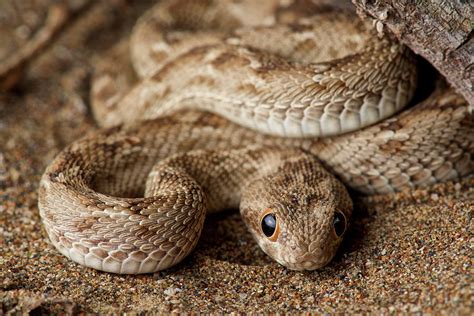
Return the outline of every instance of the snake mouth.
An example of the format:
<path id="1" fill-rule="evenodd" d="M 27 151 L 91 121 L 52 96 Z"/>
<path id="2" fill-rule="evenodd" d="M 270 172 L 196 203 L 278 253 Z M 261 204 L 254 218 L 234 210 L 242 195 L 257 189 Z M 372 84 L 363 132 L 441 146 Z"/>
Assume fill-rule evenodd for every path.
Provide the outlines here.
<path id="1" fill-rule="evenodd" d="M 287 268 L 291 270 L 300 271 L 311 271 L 319 269 L 327 265 L 332 259 L 333 255 L 324 255 L 318 254 L 318 255 L 311 253 L 307 253 L 300 257 L 296 258 L 296 260 L 283 260 L 278 262 L 283 265 Z"/>

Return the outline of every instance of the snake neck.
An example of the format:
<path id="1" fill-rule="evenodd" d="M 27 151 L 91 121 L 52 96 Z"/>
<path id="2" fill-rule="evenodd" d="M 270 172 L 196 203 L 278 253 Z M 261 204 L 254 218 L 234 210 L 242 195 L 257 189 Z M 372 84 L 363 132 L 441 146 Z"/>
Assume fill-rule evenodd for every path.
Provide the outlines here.
<path id="1" fill-rule="evenodd" d="M 188 195 L 194 195 L 198 190 L 202 190 L 206 205 L 207 212 L 213 213 L 221 210 L 238 208 L 241 200 L 242 193 L 251 183 L 278 171 L 291 156 L 297 157 L 299 150 L 275 150 L 276 148 L 257 146 L 250 146 L 246 148 L 240 148 L 227 151 L 219 151 L 197 150 L 173 156 L 156 164 L 149 174 L 146 185 L 145 197 L 153 196 L 167 192 L 175 194 L 183 194 L 183 200 Z"/>

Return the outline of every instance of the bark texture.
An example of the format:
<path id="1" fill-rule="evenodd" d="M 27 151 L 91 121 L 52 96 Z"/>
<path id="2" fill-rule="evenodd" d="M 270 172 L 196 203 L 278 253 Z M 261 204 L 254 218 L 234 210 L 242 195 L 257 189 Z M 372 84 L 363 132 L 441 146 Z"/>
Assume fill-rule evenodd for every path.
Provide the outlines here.
<path id="1" fill-rule="evenodd" d="M 359 15 L 365 18 L 369 17 L 374 18 L 378 31 L 385 26 L 401 41 L 427 60 L 440 71 L 455 88 L 460 93 L 464 96 L 471 106 L 474 106 L 474 93 L 473 88 L 474 74 L 474 39 L 473 35 L 474 15 L 474 1 L 468 0 L 352 0 L 357 7 Z"/>

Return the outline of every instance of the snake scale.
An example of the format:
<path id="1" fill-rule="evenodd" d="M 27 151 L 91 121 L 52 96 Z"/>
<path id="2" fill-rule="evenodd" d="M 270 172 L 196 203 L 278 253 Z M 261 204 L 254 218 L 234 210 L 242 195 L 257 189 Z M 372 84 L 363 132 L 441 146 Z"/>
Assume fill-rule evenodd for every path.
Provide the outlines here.
<path id="1" fill-rule="evenodd" d="M 43 223 L 54 246 L 65 256 L 83 265 L 108 272 L 127 274 L 149 273 L 165 269 L 178 263 L 192 251 L 199 239 L 206 213 L 240 207 L 242 218 L 262 250 L 282 265 L 295 270 L 315 270 L 331 261 L 346 231 L 353 206 L 345 186 L 366 194 L 385 193 L 424 186 L 465 176 L 473 171 L 473 120 L 465 101 L 447 88 L 440 87 L 422 102 L 393 116 L 409 103 L 415 92 L 418 73 L 416 59 L 407 48 L 386 36 L 382 36 L 348 12 L 299 1 L 194 1 L 172 0 L 160 2 L 137 22 L 129 40 L 120 43 L 98 62 L 91 89 L 91 99 L 95 118 L 104 128 L 75 142 L 63 150 L 47 168 L 40 183 L 39 206 Z M 128 51 L 133 65 L 127 62 Z"/>

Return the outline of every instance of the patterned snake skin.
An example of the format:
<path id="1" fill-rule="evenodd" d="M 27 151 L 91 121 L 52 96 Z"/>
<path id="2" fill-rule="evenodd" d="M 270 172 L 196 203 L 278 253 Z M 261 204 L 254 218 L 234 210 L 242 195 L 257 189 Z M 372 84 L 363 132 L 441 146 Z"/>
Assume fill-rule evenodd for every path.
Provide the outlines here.
<path id="1" fill-rule="evenodd" d="M 294 270 L 313 270 L 326 265 L 333 257 L 345 233 L 352 210 L 352 203 L 344 185 L 366 194 L 394 192 L 406 188 L 415 188 L 472 174 L 474 149 L 473 119 L 465 101 L 450 90 L 441 86 L 427 99 L 395 116 L 411 99 L 415 92 L 417 73 L 416 60 L 407 48 L 374 32 L 347 11 L 334 12 L 325 7 L 306 7 L 302 11 L 292 4 L 281 5 L 276 1 L 173 1 L 162 1 L 138 22 L 129 41 L 119 43 L 97 66 L 91 94 L 95 118 L 105 128 L 68 146 L 50 164 L 42 177 L 39 194 L 40 213 L 51 241 L 62 254 L 83 265 L 108 272 L 130 274 L 155 272 L 175 265 L 191 252 L 199 239 L 206 213 L 240 207 L 243 220 L 263 250 L 282 265 Z M 130 50 L 133 67 L 126 61 Z"/>

